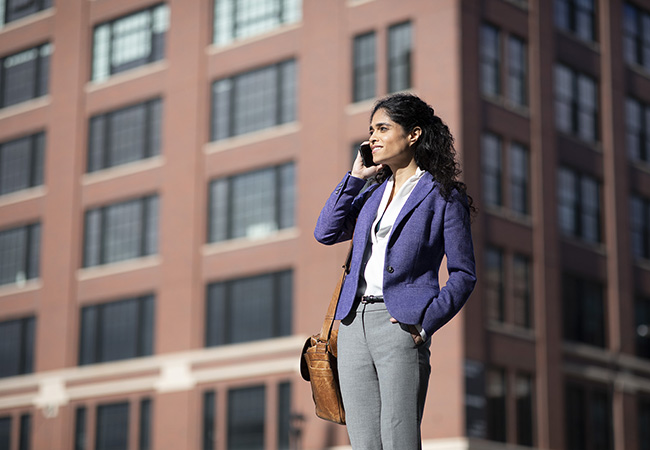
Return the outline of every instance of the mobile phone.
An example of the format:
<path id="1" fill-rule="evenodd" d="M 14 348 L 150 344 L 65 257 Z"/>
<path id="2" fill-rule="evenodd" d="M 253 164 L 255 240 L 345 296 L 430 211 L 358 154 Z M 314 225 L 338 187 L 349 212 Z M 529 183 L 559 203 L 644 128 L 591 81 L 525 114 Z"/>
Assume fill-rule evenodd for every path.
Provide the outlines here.
<path id="1" fill-rule="evenodd" d="M 362 160 L 363 163 L 365 167 L 369 167 L 377 165 L 373 160 L 373 157 L 371 148 L 369 144 L 362 144 L 359 149 L 361 154 Z"/>

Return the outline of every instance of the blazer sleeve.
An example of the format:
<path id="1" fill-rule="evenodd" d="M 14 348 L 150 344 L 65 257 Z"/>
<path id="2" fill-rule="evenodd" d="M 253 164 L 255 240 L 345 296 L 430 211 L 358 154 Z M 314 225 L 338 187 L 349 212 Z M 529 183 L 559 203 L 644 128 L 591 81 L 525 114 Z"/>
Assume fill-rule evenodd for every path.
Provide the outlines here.
<path id="1" fill-rule="evenodd" d="M 440 291 L 438 295 L 431 303 L 425 312 L 422 325 L 426 333 L 430 336 L 455 316 L 465 303 L 473 290 L 476 282 L 475 263 L 470 223 L 469 210 L 466 197 L 455 191 L 446 203 L 444 214 L 444 226 L 443 231 L 444 251 L 447 258 L 447 265 L 449 277 L 446 284 Z"/>
<path id="2" fill-rule="evenodd" d="M 362 193 L 363 189 L 366 184 L 365 180 L 354 177 L 348 172 L 343 179 L 337 186 L 328 199 L 320 214 L 315 228 L 314 235 L 317 241 L 324 244 L 329 245 L 348 240 L 352 237 L 357 217 L 369 191 L 367 190 Z"/>

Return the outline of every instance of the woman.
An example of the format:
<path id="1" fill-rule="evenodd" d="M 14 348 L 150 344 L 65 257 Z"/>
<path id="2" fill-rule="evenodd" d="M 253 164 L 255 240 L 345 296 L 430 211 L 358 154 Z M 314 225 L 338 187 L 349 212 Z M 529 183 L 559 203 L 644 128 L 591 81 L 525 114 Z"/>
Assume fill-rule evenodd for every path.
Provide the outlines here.
<path id="1" fill-rule="evenodd" d="M 338 340 L 338 369 L 349 437 L 353 450 L 413 450 L 421 448 L 420 426 L 430 371 L 429 338 L 455 315 L 465 303 L 475 284 L 475 268 L 470 226 L 471 199 L 467 198 L 465 185 L 456 179 L 460 172 L 450 131 L 429 105 L 415 95 L 398 93 L 378 101 L 371 114 L 369 141 L 375 166 L 365 167 L 359 154 L 352 167 L 328 199 L 319 217 L 315 232 L 317 241 L 329 245 L 354 238 L 351 268 L 343 286 L 335 318 L 341 321 Z M 439 288 L 438 273 L 443 255 L 447 256 L 449 278 L 443 289 Z M 378 183 L 366 183 L 374 177 Z"/>

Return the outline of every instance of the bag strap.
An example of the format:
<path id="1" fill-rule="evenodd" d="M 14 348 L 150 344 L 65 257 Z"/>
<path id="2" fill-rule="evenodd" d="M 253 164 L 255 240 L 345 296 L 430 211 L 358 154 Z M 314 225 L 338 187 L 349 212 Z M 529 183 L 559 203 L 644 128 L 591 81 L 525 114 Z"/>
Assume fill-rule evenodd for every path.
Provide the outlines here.
<path id="1" fill-rule="evenodd" d="M 326 342 L 329 340 L 333 326 L 334 319 L 336 310 L 340 296 L 342 286 L 347 275 L 350 271 L 350 266 L 351 262 L 353 245 L 351 240 L 345 263 L 343 266 L 343 271 L 337 284 L 333 294 L 327 311 L 325 317 L 319 337 L 319 341 Z"/>

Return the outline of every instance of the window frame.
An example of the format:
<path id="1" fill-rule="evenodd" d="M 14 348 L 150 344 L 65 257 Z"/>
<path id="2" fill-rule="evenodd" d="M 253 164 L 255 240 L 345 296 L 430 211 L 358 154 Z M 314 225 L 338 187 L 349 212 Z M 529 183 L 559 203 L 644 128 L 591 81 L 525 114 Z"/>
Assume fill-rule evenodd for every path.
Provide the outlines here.
<path id="1" fill-rule="evenodd" d="M 45 96 L 49 94 L 50 59 L 53 51 L 53 45 L 49 42 L 45 42 L 5 56 L 0 58 L 0 109 L 10 107 L 16 105 Z M 7 104 L 7 92 L 10 91 L 16 92 L 15 88 L 7 87 L 7 70 L 29 62 L 34 60 L 33 77 L 31 81 L 32 94 L 25 98 L 11 101 Z M 11 58 L 18 61 L 9 68 L 5 67 L 10 63 Z"/>
<path id="2" fill-rule="evenodd" d="M 97 83 L 106 81 L 117 74 L 150 64 L 157 61 L 164 60 L 166 56 L 166 47 L 167 33 L 169 29 L 169 7 L 166 3 L 162 2 L 151 6 L 131 12 L 125 15 L 93 25 L 91 56 L 90 81 Z M 115 63 L 115 28 L 141 14 L 149 13 L 149 21 L 147 33 L 147 44 L 149 48 L 149 54 L 145 57 L 134 58 L 119 64 Z M 153 32 L 156 27 L 162 28 L 160 32 Z M 156 54 L 156 46 L 160 47 L 159 54 Z M 139 60 L 143 60 L 143 62 L 133 64 Z"/>
<path id="3" fill-rule="evenodd" d="M 282 337 L 291 335 L 293 325 L 291 320 L 294 312 L 294 275 L 292 269 L 262 273 L 257 275 L 234 278 L 209 283 L 206 287 L 205 316 L 205 326 L 204 347 L 215 347 Z M 269 309 L 273 317 L 268 318 L 270 331 L 270 335 L 258 336 L 251 336 L 247 332 L 245 338 L 233 336 L 231 327 L 236 322 L 233 316 L 232 305 L 236 300 L 233 294 L 233 289 L 246 287 L 246 283 L 260 282 L 267 280 L 271 286 L 269 291 L 271 304 Z M 217 297 L 222 289 L 222 297 Z M 285 293 L 282 288 L 288 289 Z"/>

